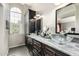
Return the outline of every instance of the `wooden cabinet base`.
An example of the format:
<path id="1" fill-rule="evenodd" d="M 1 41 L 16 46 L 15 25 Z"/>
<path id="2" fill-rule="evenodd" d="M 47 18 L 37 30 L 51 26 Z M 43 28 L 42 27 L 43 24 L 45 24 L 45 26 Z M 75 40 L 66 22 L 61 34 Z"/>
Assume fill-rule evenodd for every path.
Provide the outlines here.
<path id="1" fill-rule="evenodd" d="M 28 38 L 30 37 L 26 38 L 25 42 L 26 40 L 26 43 L 27 41 L 26 46 L 28 46 L 29 50 L 30 51 L 31 55 L 36 56 L 69 56 L 69 55 L 62 52 L 47 45 L 36 40 L 32 38 Z"/>

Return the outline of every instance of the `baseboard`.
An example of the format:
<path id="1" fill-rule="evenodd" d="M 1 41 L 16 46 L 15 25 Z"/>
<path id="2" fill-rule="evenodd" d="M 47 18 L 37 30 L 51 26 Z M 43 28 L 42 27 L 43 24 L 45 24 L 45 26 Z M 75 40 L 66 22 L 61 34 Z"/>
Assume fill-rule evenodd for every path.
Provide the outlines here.
<path id="1" fill-rule="evenodd" d="M 11 46 L 8 48 L 12 48 L 24 45 L 26 44 L 24 43 L 22 44 L 20 44 L 15 46 Z"/>

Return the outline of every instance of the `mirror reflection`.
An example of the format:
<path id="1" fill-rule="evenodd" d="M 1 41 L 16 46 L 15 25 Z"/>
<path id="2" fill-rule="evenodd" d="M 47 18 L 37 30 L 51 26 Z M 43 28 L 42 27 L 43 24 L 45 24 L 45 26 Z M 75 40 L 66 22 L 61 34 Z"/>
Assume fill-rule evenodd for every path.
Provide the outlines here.
<path id="1" fill-rule="evenodd" d="M 74 4 L 70 4 L 57 10 L 56 11 L 56 33 L 79 33 L 79 4 L 77 3 L 72 3 Z"/>

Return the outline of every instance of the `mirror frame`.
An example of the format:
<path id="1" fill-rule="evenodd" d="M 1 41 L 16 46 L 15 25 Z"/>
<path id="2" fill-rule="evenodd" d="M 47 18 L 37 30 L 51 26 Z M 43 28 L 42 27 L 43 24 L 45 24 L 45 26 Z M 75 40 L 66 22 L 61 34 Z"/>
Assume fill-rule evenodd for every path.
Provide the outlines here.
<path id="1" fill-rule="evenodd" d="M 60 8 L 55 11 L 56 15 L 55 13 L 55 32 L 56 34 L 60 34 L 61 33 L 57 32 L 57 11 L 66 7 L 70 5 L 74 4 L 76 3 L 71 3 L 67 4 L 67 5 Z M 75 35 L 79 35 L 79 33 L 67 33 L 65 34 Z"/>

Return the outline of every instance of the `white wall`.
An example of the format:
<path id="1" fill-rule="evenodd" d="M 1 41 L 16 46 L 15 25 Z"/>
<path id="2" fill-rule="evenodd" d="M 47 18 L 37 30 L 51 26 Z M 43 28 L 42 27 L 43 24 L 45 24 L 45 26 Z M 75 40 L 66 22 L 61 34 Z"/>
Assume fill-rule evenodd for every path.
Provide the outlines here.
<path id="1" fill-rule="evenodd" d="M 48 13 L 43 14 L 43 28 L 47 26 L 47 27 L 52 28 L 52 31 L 50 32 L 55 33 L 55 11 L 51 11 Z"/>
<path id="2" fill-rule="evenodd" d="M 0 3 L 0 55 L 2 55 L 3 56 L 8 54 L 8 38 L 7 33 L 8 33 L 6 29 L 6 12 L 7 8 L 6 5 L 8 4 L 2 4 L 2 7 Z"/>
<path id="3" fill-rule="evenodd" d="M 4 48 L 4 34 L 5 36 L 4 32 L 4 28 L 3 17 L 3 7 L 4 6 L 0 5 L 0 55 L 3 55 L 2 51 L 5 51 L 3 50 Z M 2 46 L 3 46 L 3 47 L 2 48 Z"/>

